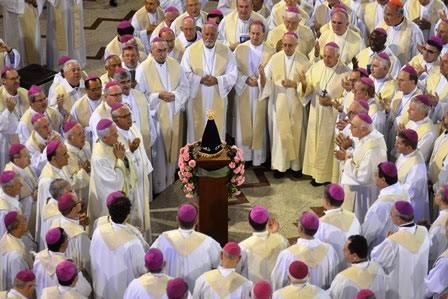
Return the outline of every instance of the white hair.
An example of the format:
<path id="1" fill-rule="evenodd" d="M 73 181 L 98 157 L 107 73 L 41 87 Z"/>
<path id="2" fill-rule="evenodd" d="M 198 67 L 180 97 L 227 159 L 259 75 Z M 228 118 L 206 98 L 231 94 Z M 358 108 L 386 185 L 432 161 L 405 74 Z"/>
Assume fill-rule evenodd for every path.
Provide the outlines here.
<path id="1" fill-rule="evenodd" d="M 340 56 L 340 49 L 339 47 L 337 48 L 330 46 L 326 46 L 323 48 L 328 48 L 332 49 L 335 53 L 335 54 Z"/>
<path id="2" fill-rule="evenodd" d="M 63 71 L 64 73 L 69 71 L 70 65 L 74 64 L 78 66 L 79 68 L 80 66 L 79 62 L 75 59 L 71 59 L 67 61 L 66 61 L 63 66 Z"/>
<path id="3" fill-rule="evenodd" d="M 97 129 L 97 134 L 100 140 L 101 139 L 104 137 L 108 136 L 110 133 L 110 128 L 115 125 L 113 124 L 110 125 L 110 126 L 104 129 L 100 130 Z"/>
<path id="4" fill-rule="evenodd" d="M 391 66 L 391 64 L 390 60 L 383 59 L 383 58 L 376 54 L 375 54 L 373 58 L 376 59 L 378 59 L 379 62 L 381 67 L 389 69 Z"/>
<path id="5" fill-rule="evenodd" d="M 414 98 L 413 100 L 412 98 L 412 102 L 416 105 L 416 108 L 421 112 L 426 113 L 424 114 L 428 115 L 431 108 L 422 103 Z"/>

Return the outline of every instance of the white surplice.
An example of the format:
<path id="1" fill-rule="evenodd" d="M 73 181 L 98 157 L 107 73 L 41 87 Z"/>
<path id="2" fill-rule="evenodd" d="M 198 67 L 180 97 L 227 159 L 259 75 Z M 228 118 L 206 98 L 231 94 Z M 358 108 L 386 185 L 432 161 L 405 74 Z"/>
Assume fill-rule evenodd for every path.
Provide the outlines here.
<path id="1" fill-rule="evenodd" d="M 10 234 L 6 234 L 1 237 L 0 242 L 0 270 L 1 272 L 0 277 L 2 280 L 0 283 L 4 290 L 8 290 L 12 288 L 14 284 L 15 277 L 18 272 L 24 269 L 30 269 L 32 266 L 32 261 L 30 253 L 27 250 L 22 240 L 15 237 Z M 4 243 L 15 244 L 9 247 L 15 247 L 6 249 Z"/>
<path id="2" fill-rule="evenodd" d="M 423 157 L 425 161 L 429 161 L 433 148 L 434 143 L 437 137 L 437 133 L 429 117 L 425 117 L 425 118 L 419 121 L 414 121 L 410 120 L 406 125 L 406 129 L 411 129 L 417 132 L 419 127 L 426 126 L 430 125 L 431 129 L 422 136 L 418 135 L 418 142 L 417 147 Z"/>
<path id="3" fill-rule="evenodd" d="M 12 197 L 6 194 L 3 190 L 4 189 L 0 189 L 0 200 L 4 201 L 8 207 L 8 209 L 6 209 L 0 208 L 0 238 L 7 232 L 6 227 L 4 222 L 4 218 L 9 212 L 14 211 L 19 212 L 17 213 L 23 214 L 22 207 L 21 203 L 19 202 L 19 198 L 18 196 L 14 197 Z"/>
<path id="4" fill-rule="evenodd" d="M 442 253 L 436 261 L 433 267 L 429 272 L 425 279 L 425 287 L 426 289 L 425 294 L 425 298 L 432 298 L 436 299 L 440 298 L 440 295 L 448 293 L 448 249 Z"/>
<path id="5" fill-rule="evenodd" d="M 446 231 L 446 225 L 448 218 L 448 209 L 444 209 L 439 211 L 439 215 L 431 226 L 429 231 L 429 235 L 431 240 L 431 246 L 429 256 L 429 265 L 432 266 L 436 260 L 448 247 L 448 239 Z"/>

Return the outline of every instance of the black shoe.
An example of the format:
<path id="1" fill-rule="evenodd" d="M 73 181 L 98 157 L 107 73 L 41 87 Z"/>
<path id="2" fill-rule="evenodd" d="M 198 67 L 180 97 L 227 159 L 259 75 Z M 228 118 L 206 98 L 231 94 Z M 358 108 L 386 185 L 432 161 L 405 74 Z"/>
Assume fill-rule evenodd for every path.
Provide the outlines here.
<path id="1" fill-rule="evenodd" d="M 297 171 L 292 171 L 292 176 L 293 178 L 297 178 L 297 179 L 302 177 L 303 175 L 301 170 Z"/>
<path id="2" fill-rule="evenodd" d="M 279 170 L 274 170 L 274 175 L 273 173 L 274 178 L 279 179 L 279 178 L 283 178 L 285 175 L 285 173 L 283 172 L 277 171 Z"/>
<path id="3" fill-rule="evenodd" d="M 116 0 L 110 0 L 109 2 L 110 6 L 115 7 L 117 7 L 117 3 Z"/>
<path id="4" fill-rule="evenodd" d="M 312 179 L 310 183 L 312 186 L 317 187 L 325 185 L 325 183 L 319 183 L 314 180 L 316 179 Z"/>

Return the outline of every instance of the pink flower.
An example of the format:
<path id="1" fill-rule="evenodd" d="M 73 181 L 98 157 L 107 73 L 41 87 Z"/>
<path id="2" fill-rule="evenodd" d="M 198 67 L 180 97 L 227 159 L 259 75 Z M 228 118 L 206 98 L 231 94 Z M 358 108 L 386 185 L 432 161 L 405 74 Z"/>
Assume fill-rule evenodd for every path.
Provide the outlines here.
<path id="1" fill-rule="evenodd" d="M 239 174 L 241 172 L 242 168 L 241 164 L 236 168 L 234 169 L 234 173 L 237 174 Z"/>
<path id="2" fill-rule="evenodd" d="M 237 178 L 236 183 L 237 186 L 241 186 L 245 181 L 245 180 L 244 176 L 241 176 Z"/>
<path id="3" fill-rule="evenodd" d="M 185 164 L 180 164 L 182 165 L 179 165 L 180 172 L 183 172 L 181 173 L 185 172 Z"/>
<path id="4" fill-rule="evenodd" d="M 185 184 L 188 183 L 188 178 L 183 177 L 181 181 L 183 181 L 181 182 Z"/>
<path id="5" fill-rule="evenodd" d="M 185 160 L 183 161 L 187 161 L 190 160 L 190 156 L 189 153 L 185 153 L 181 155 L 183 156 L 181 157 Z"/>
<path id="6" fill-rule="evenodd" d="M 237 165 L 233 162 L 232 162 L 230 163 L 229 164 L 229 168 L 234 169 L 236 166 Z"/>
<path id="7" fill-rule="evenodd" d="M 235 163 L 239 163 L 241 161 L 240 157 L 236 156 L 235 155 L 234 161 Z"/>
<path id="8" fill-rule="evenodd" d="M 192 168 L 194 168 L 196 165 L 196 161 L 194 160 L 190 160 L 188 163 L 188 165 Z"/>
<path id="9" fill-rule="evenodd" d="M 232 176 L 231 181 L 232 184 L 236 183 L 236 180 L 234 176 L 233 178 Z"/>
<path id="10" fill-rule="evenodd" d="M 193 198 L 193 194 L 189 193 L 184 196 L 189 199 Z"/>
<path id="11" fill-rule="evenodd" d="M 244 175 L 245 171 L 245 168 L 243 167 L 240 172 L 240 175 Z"/>
<path id="12" fill-rule="evenodd" d="M 188 178 L 192 177 L 192 173 L 188 172 L 187 172 L 183 174 L 185 175 L 184 176 Z"/>

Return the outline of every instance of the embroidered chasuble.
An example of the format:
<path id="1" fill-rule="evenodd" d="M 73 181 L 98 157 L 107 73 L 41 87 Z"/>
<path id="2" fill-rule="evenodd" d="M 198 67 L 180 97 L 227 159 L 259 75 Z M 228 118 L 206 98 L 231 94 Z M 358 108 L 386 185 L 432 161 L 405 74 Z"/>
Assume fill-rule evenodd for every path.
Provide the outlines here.
<path id="1" fill-rule="evenodd" d="M 319 37 L 320 55 L 323 58 L 323 52 L 325 45 L 329 42 L 334 42 L 339 45 L 340 51 L 340 61 L 346 64 L 350 64 L 353 57 L 355 57 L 364 47 L 364 43 L 360 35 L 356 32 L 348 28 L 344 35 L 340 36 L 333 32 L 333 30 L 328 30 L 322 33 L 323 34 Z M 312 50 L 312 55 L 314 55 Z"/>
<path id="2" fill-rule="evenodd" d="M 300 24 L 295 32 L 298 36 L 300 41 L 297 46 L 296 50 L 307 56 L 313 49 L 315 43 L 315 39 L 314 34 L 310 28 L 304 25 Z M 269 31 L 266 43 L 273 48 L 276 49 L 278 44 L 282 40 L 283 36 L 287 31 L 285 24 L 281 24 Z"/>
<path id="3" fill-rule="evenodd" d="M 224 35 L 223 37 L 227 44 L 241 43 L 237 36 L 238 18 L 238 14 L 236 10 L 235 10 L 230 13 L 224 18 L 224 31 Z M 265 23 L 265 20 L 263 16 L 262 16 L 258 13 L 254 11 L 251 12 L 250 21 L 248 22 L 259 21 Z M 248 35 L 248 32 L 244 33 Z"/>
<path id="4" fill-rule="evenodd" d="M 134 15 L 134 19 L 135 17 L 140 28 L 136 28 L 136 30 L 145 30 L 146 32 L 146 29 L 150 24 L 155 25 L 157 25 L 163 21 L 164 15 L 163 11 L 159 6 L 157 9 L 155 15 L 156 15 L 156 19 L 154 23 L 150 20 L 149 14 L 145 7 L 143 5 Z"/>
<path id="5" fill-rule="evenodd" d="M 444 161 L 448 154 L 448 138 L 445 137 L 445 133 L 442 133 L 435 142 L 434 149 L 431 156 L 428 167 L 428 172 L 430 180 L 433 184 L 439 182 L 439 176 L 440 172 L 443 167 Z"/>
<path id="6" fill-rule="evenodd" d="M 238 273 L 234 272 L 224 277 L 218 269 L 209 271 L 203 274 L 206 282 L 208 283 L 215 293 L 216 292 L 220 298 L 225 298 L 228 296 L 248 281 L 242 276 Z"/>

